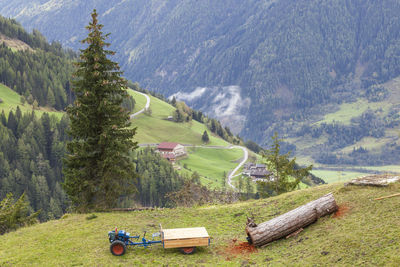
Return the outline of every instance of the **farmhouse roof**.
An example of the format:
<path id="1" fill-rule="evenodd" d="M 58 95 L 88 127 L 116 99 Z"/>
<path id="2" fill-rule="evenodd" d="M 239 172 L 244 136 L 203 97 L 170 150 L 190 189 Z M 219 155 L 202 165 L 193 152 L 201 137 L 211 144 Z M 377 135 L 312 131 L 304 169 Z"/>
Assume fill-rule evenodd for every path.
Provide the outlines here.
<path id="1" fill-rule="evenodd" d="M 158 145 L 158 149 L 173 149 L 179 144 L 177 143 L 167 142 L 163 142 Z"/>

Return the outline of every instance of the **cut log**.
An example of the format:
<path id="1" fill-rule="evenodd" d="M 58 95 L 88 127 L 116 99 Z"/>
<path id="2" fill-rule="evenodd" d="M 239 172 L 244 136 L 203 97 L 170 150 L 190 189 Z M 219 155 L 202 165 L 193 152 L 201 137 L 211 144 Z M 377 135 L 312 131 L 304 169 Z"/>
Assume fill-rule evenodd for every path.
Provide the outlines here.
<path id="1" fill-rule="evenodd" d="M 347 183 L 345 183 L 345 186 L 351 185 L 368 186 L 374 186 L 383 187 L 387 186 L 392 183 L 394 183 L 400 181 L 400 176 L 391 174 L 382 174 L 380 175 L 370 175 L 361 177 L 354 179 Z"/>
<path id="2" fill-rule="evenodd" d="M 330 193 L 322 197 L 297 208 L 266 222 L 256 225 L 253 219 L 248 219 L 246 230 L 249 242 L 257 246 L 263 246 L 273 241 L 289 235 L 301 228 L 303 228 L 314 222 L 321 217 L 332 213 L 336 211 L 338 207 L 332 193 Z"/>

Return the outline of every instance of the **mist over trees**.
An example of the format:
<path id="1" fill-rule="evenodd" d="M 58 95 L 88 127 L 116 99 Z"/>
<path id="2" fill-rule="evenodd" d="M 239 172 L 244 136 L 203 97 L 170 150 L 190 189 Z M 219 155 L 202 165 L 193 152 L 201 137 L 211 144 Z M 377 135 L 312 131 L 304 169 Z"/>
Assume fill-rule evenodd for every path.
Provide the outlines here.
<path id="1" fill-rule="evenodd" d="M 154 5 L 150 2 L 143 3 L 139 0 L 119 1 L 114 9 L 109 10 L 109 1 L 101 0 L 95 3 L 106 24 L 115 29 L 124 29 L 113 33 L 113 47 L 120 52 L 118 58 L 128 78 L 134 79 L 146 88 L 170 95 L 178 91 L 191 92 L 198 86 L 214 86 L 237 85 L 242 89 L 242 97 L 248 97 L 252 100 L 245 125 L 239 135 L 259 143 L 268 142 L 281 121 L 285 122 L 281 135 L 288 133 L 293 134 L 289 127 L 291 120 L 301 121 L 317 114 L 327 104 L 349 101 L 363 95 L 366 90 L 375 91 L 371 86 L 383 83 L 399 75 L 400 3 L 392 0 L 382 1 L 362 0 L 342 1 L 318 0 L 240 1 L 226 0 L 205 2 L 200 4 L 195 1 L 175 1 Z M 77 48 L 79 44 L 71 42 L 71 37 L 83 38 L 85 19 L 72 17 L 76 12 L 88 12 L 95 7 L 83 2 L 76 5 L 61 4 L 53 9 L 35 13 L 41 6 L 31 7 L 32 14 L 27 12 L 18 17 L 25 26 L 39 29 L 52 39 L 59 40 L 65 44 Z M 12 17 L 21 13 L 22 5 L 4 2 L 0 7 L 6 15 Z M 384 97 L 384 92 L 366 96 L 372 100 Z M 206 104 L 199 99 L 196 109 Z M 71 21 L 67 25 L 60 21 Z"/>

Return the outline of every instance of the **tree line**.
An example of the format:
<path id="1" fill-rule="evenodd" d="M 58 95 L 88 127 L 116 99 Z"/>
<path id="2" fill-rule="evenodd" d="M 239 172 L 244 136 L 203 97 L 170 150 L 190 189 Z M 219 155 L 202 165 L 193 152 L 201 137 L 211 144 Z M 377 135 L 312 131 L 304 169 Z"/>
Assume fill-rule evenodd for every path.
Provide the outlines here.
<path id="1" fill-rule="evenodd" d="M 31 34 L 26 33 L 24 29 L 12 19 L 6 19 L 0 16 L 0 32 L 8 37 L 17 39 L 26 42 L 34 51 L 27 50 L 21 51 L 14 51 L 3 43 L 0 46 L 0 81 L 21 95 L 23 102 L 27 101 L 30 105 L 34 104 L 38 106 L 48 106 L 62 111 L 73 99 L 73 94 L 71 91 L 70 81 L 73 70 L 73 66 L 72 61 L 76 59 L 76 54 L 71 51 L 62 49 L 61 45 L 57 43 L 48 44 L 46 40 L 39 32 L 35 31 Z"/>
<path id="2" fill-rule="evenodd" d="M 149 94 L 161 100 L 170 104 L 176 108 L 171 114 L 173 121 L 178 123 L 189 122 L 192 120 L 205 124 L 210 131 L 223 139 L 231 143 L 236 144 L 243 144 L 244 142 L 239 135 L 234 135 L 231 131 L 229 127 L 223 126 L 219 120 L 209 117 L 201 111 L 193 109 L 188 106 L 182 101 L 177 101 L 175 97 L 170 98 L 166 98 L 163 94 L 153 91 L 146 89 L 140 87 L 138 83 L 133 83 L 128 80 L 128 86 L 134 90 L 144 93 Z M 203 141 L 208 142 L 206 138 L 204 138 Z"/>
<path id="3" fill-rule="evenodd" d="M 175 122 L 190 122 L 192 119 L 204 124 L 205 124 L 210 131 L 228 142 L 235 144 L 243 144 L 243 140 L 237 135 L 235 136 L 231 131 L 229 127 L 222 125 L 220 121 L 213 118 L 211 118 L 206 115 L 201 111 L 197 111 L 189 107 L 182 101 L 177 101 L 175 97 L 167 101 L 177 109 L 172 113 L 172 117 Z M 203 141 L 208 140 L 204 135 Z"/>
<path id="4" fill-rule="evenodd" d="M 59 218 L 66 210 L 68 206 L 68 201 L 65 193 L 62 188 L 62 161 L 65 151 L 65 143 L 68 138 L 66 132 L 68 125 L 68 119 L 65 115 L 59 120 L 53 115 L 46 113 L 39 117 L 33 112 L 22 114 L 18 106 L 15 112 L 10 111 L 7 118 L 3 110 L 0 116 L 0 158 L 0 199 L 5 198 L 8 193 L 12 192 L 14 196 L 18 198 L 25 192 L 27 201 L 29 202 L 29 210 L 34 211 L 40 211 L 38 218 L 43 221 L 53 218 Z"/>

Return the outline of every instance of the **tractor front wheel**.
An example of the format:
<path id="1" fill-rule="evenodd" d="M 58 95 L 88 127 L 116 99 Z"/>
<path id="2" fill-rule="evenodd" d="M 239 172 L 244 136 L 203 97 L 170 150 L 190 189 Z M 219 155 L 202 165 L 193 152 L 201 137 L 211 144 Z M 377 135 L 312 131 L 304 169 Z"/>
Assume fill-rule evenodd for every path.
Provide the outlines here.
<path id="1" fill-rule="evenodd" d="M 113 242 L 112 243 L 110 246 L 110 250 L 112 254 L 116 256 L 120 256 L 124 255 L 126 250 L 126 246 L 124 242 L 117 240 Z"/>
<path id="2" fill-rule="evenodd" d="M 196 251 L 196 247 L 184 247 L 186 248 L 182 248 L 180 249 L 183 254 L 187 255 L 192 254 Z"/>

